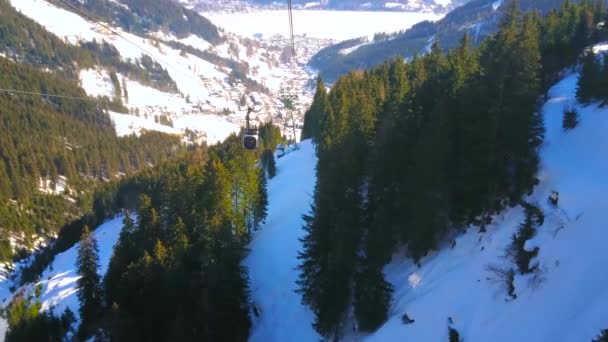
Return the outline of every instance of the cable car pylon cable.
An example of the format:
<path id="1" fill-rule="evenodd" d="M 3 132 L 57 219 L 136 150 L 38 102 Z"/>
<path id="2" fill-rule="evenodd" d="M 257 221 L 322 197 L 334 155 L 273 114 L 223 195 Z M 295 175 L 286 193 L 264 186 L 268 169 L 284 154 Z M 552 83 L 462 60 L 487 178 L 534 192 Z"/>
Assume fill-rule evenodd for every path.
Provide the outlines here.
<path id="1" fill-rule="evenodd" d="M 290 58 L 291 78 L 289 84 L 289 92 L 288 97 L 291 108 L 287 108 L 290 112 L 292 121 L 292 125 L 294 144 L 294 148 L 298 150 L 296 131 L 296 127 L 293 112 L 295 110 L 294 101 L 296 97 L 294 95 L 293 75 L 295 74 L 294 66 L 295 66 L 296 55 L 294 34 L 293 23 L 293 15 L 292 0 L 288 0 L 288 14 L 289 18 L 290 40 L 291 54 Z"/>

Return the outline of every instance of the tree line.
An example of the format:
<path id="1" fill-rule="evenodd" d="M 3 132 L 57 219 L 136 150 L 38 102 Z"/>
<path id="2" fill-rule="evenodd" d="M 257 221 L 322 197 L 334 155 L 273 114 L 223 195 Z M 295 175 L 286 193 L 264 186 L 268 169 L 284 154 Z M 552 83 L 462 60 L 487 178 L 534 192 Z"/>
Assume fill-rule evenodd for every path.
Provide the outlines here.
<path id="1" fill-rule="evenodd" d="M 77 203 L 67 201 L 63 195 L 78 199 L 96 182 L 110 179 L 121 173 L 127 174 L 179 154 L 183 147 L 179 137 L 148 131 L 140 136 L 117 137 L 113 125 L 105 110 L 109 105 L 105 103 L 47 96 L 6 93 L 0 94 L 0 110 L 3 119 L 0 123 L 0 129 L 3 133 L 0 137 L 0 224 L 5 237 L 11 231 L 22 232 L 26 235 L 51 233 L 64 224 L 70 217 L 79 216 L 80 211 Z M 0 58 L 0 87 L 19 91 L 87 98 L 86 94 L 75 80 L 61 73 L 49 73 L 27 65 Z M 53 191 L 59 186 L 60 176 L 67 177 L 65 192 L 54 195 L 43 195 L 38 189 L 41 181 L 48 183 Z"/>
<path id="2" fill-rule="evenodd" d="M 99 340 L 158 341 L 246 341 L 251 325 L 247 270 L 240 265 L 252 234 L 266 218 L 267 195 L 264 163 L 259 162 L 262 155 L 272 151 L 281 138 L 279 128 L 270 123 L 260 126 L 261 145 L 270 147 L 254 151 L 243 150 L 241 135 L 233 134 L 222 143 L 212 146 L 191 146 L 188 152 L 176 160 L 164 162 L 120 180 L 103 185 L 93 197 L 91 213 L 65 226 L 50 248 L 37 256 L 31 266 L 22 272 L 23 282 L 35 282 L 44 269 L 51 263 L 54 255 L 70 248 L 80 238 L 77 270 L 82 277 L 78 282 L 81 324 L 75 332 L 70 328 L 70 312 L 58 316 L 42 312 L 36 299 L 24 293 L 8 308 L 8 314 L 16 319 L 10 320 L 7 341 L 41 338 L 58 342 L 70 332 L 82 340 L 95 335 Z M 87 227 L 95 227 L 121 210 L 125 213 L 122 230 L 112 256 L 106 276 L 101 280 L 97 274 L 98 253 L 94 236 Z"/>
<path id="3" fill-rule="evenodd" d="M 576 63 L 585 48 L 604 33 L 596 25 L 607 16 L 602 2 L 585 1 L 579 5 L 566 1 L 561 8 L 542 17 L 536 13 L 522 14 L 516 1 L 510 3 L 496 33 L 482 42 L 478 49 L 473 47 L 466 33 L 458 47 L 443 55 L 439 40 L 435 40 L 428 54 L 414 57 L 408 64 L 397 58 L 367 71 L 353 71 L 338 80 L 328 92 L 319 78 L 313 104 L 306 113 L 302 138 L 314 139 L 318 157 L 317 182 L 310 214 L 304 216 L 306 234 L 300 256 L 299 293 L 315 315 L 314 328 L 327 339 L 340 338 L 351 304 L 360 330 L 373 332 L 387 320 L 392 290 L 391 285 L 385 280 L 382 270 L 398 247 L 406 246 L 410 257 L 417 262 L 431 250 L 438 248 L 439 241 L 449 229 L 462 230 L 474 223 L 482 232 L 494 213 L 515 205 L 537 184 L 538 150 L 543 140 L 544 130 L 540 109 L 543 94 L 563 69 Z"/>

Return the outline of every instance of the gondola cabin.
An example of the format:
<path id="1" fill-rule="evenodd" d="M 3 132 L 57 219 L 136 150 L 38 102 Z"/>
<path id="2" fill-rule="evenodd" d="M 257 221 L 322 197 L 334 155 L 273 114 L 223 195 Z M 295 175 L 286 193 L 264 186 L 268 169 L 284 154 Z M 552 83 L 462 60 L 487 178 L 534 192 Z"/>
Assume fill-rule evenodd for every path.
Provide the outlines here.
<path id="1" fill-rule="evenodd" d="M 259 142 L 259 138 L 257 132 L 257 130 L 253 130 L 251 129 L 245 131 L 243 137 L 243 145 L 245 149 L 250 150 L 255 150 L 258 148 Z"/>
<path id="2" fill-rule="evenodd" d="M 250 114 L 253 110 L 250 106 L 247 111 L 246 120 L 246 126 L 243 133 L 243 147 L 248 150 L 255 150 L 258 148 L 259 142 L 258 130 L 255 128 L 250 128 Z"/>

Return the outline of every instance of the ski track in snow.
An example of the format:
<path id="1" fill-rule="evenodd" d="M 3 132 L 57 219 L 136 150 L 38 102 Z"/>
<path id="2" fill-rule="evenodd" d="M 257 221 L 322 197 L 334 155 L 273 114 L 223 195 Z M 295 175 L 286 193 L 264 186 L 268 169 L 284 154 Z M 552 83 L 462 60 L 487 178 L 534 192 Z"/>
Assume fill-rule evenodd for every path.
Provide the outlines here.
<path id="1" fill-rule="evenodd" d="M 315 175 L 316 157 L 312 143 L 308 140 L 299 143 L 300 149 L 277 160 L 278 175 L 268 182 L 268 193 L 269 199 L 268 216 L 265 224 L 256 234 L 250 246 L 251 251 L 243 263 L 249 269 L 251 293 L 253 302 L 260 311 L 260 318 L 253 316 L 254 324 L 250 341 L 268 342 L 273 341 L 318 341 L 319 337 L 311 327 L 313 316 L 310 310 L 301 304 L 299 295 L 294 292 L 299 271 L 295 268 L 298 264 L 297 256 L 301 246 L 298 239 L 304 236 L 302 228 L 302 215 L 309 212 L 316 179 Z"/>

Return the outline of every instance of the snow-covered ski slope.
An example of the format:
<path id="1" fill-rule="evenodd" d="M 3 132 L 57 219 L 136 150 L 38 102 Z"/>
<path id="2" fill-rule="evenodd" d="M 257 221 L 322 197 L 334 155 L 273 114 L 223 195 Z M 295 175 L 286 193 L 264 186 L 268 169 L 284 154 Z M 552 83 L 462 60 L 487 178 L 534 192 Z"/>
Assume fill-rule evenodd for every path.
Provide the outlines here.
<path id="1" fill-rule="evenodd" d="M 41 295 L 39 299 L 42 305 L 42 310 L 51 310 L 59 317 L 68 306 L 79 321 L 79 304 L 76 287 L 79 277 L 76 270 L 76 261 L 79 242 L 63 253 L 56 255 L 52 263 L 43 272 L 37 284 L 27 284 L 21 289 L 17 289 L 15 293 L 23 290 L 33 296 L 37 285 L 41 286 Z M 122 227 L 123 215 L 118 215 L 99 226 L 93 233 L 97 241 L 99 249 L 99 266 L 98 273 L 103 277 L 107 270 L 114 246 L 118 240 Z M 7 305 L 13 296 L 8 289 L 14 284 L 8 279 L 0 277 L 0 290 L 2 306 Z M 4 330 L 1 322 L 0 327 L 0 340 L 4 339 Z"/>
<path id="2" fill-rule="evenodd" d="M 250 341 L 268 342 L 273 341 L 318 341 L 319 337 L 311 327 L 313 316 L 309 309 L 301 304 L 300 296 L 294 292 L 298 273 L 296 267 L 298 263 L 297 255 L 301 245 L 298 239 L 304 236 L 302 228 L 302 215 L 309 212 L 316 179 L 315 175 L 316 155 L 309 139 L 299 144 L 300 149 L 292 152 L 277 160 L 278 174 L 268 182 L 268 195 L 269 200 L 268 215 L 265 225 L 256 233 L 250 246 L 251 252 L 243 263 L 249 269 L 252 300 L 259 313 L 259 317 L 253 316 L 253 330 Z"/>
<path id="3" fill-rule="evenodd" d="M 608 326 L 608 250 L 605 246 L 608 239 L 608 228 L 605 217 L 608 207 L 608 109 L 594 104 L 585 107 L 576 102 L 575 96 L 578 74 L 570 74 L 550 89 L 548 101 L 543 108 L 547 137 L 541 151 L 540 183 L 527 201 L 539 203 L 545 213 L 545 223 L 539 228 L 536 236 L 527 242 L 527 248 L 540 247 L 539 255 L 531 262 L 540 265 L 537 275 L 516 275 L 514 285 L 518 299 L 510 300 L 504 287 L 486 267 L 491 264 L 506 268 L 517 268 L 504 255 L 513 234 L 524 217 L 522 208 L 516 207 L 497 215 L 485 234 L 474 228 L 455 238 L 456 244 L 453 249 L 447 240 L 442 249 L 423 259 L 419 268 L 401 254 L 395 255 L 392 262 L 385 267 L 385 275 L 395 288 L 388 321 L 375 333 L 364 334 L 348 331 L 343 341 L 448 341 L 448 326 L 455 328 L 464 341 L 495 342 L 590 341 Z M 297 275 L 297 251 L 302 247 L 297 239 L 304 234 L 300 215 L 308 211 L 314 184 L 313 167 L 315 160 L 312 149 L 305 145 L 304 149 L 279 161 L 279 175 L 270 182 L 270 208 L 268 221 L 251 245 L 251 253 L 245 262 L 250 271 L 253 299 L 261 313 L 254 325 L 251 341 L 318 341 L 317 337 L 310 324 L 313 320 L 311 312 L 300 304 L 300 297 L 293 292 Z M 576 129 L 566 132 L 562 130 L 563 108 L 571 105 L 579 111 L 582 121 Z M 551 207 L 546 201 L 552 190 L 560 192 L 558 208 Z M 401 317 L 406 313 L 416 321 L 404 326 Z"/>
<path id="4" fill-rule="evenodd" d="M 54 260 L 48 268 L 42 273 L 41 280 L 38 284 L 42 285 L 42 294 L 40 300 L 42 304 L 42 310 L 47 310 L 52 309 L 55 314 L 60 315 L 68 306 L 75 314 L 77 319 L 79 319 L 79 302 L 77 296 L 76 282 L 80 278 L 77 273 L 76 268 L 76 262 L 79 245 L 79 242 L 70 249 L 56 256 Z M 93 233 L 97 241 L 99 249 L 99 266 L 98 273 L 102 278 L 107 271 L 114 246 L 118 240 L 122 226 L 124 215 L 119 215 L 99 226 Z M 134 220 L 136 219 L 135 215 L 132 215 Z"/>

